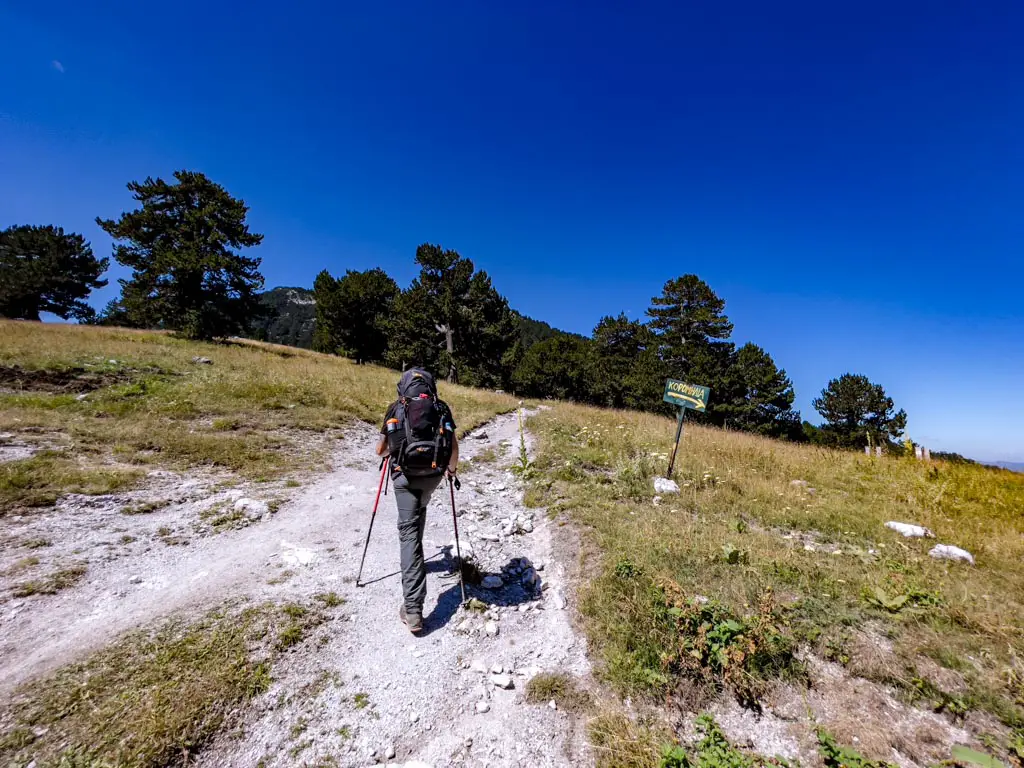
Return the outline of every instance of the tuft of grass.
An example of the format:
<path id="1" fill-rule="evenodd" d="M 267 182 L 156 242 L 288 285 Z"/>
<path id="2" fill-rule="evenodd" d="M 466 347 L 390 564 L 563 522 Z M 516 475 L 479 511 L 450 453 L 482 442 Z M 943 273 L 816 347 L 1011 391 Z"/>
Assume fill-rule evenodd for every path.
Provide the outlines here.
<path id="1" fill-rule="evenodd" d="M 25 597 L 39 594 L 46 595 L 51 595 L 63 590 L 74 586 L 83 578 L 87 571 L 87 566 L 83 564 L 76 564 L 58 570 L 41 579 L 31 580 L 15 585 L 13 592 L 14 597 Z"/>
<path id="2" fill-rule="evenodd" d="M 295 571 L 285 569 L 275 576 L 267 580 L 267 585 L 278 585 L 286 582 L 295 575 Z"/>
<path id="3" fill-rule="evenodd" d="M 780 757 L 767 758 L 758 754 L 740 749 L 731 744 L 710 715 L 704 713 L 695 720 L 696 729 L 702 738 L 689 750 L 677 745 L 668 745 L 663 748 L 660 764 L 660 768 L 767 768 L 771 766 L 786 768 L 790 765 Z M 848 768 L 862 768 L 851 764 Z"/>
<path id="4" fill-rule="evenodd" d="M 330 608 L 339 606 L 345 603 L 345 599 L 333 591 L 315 594 L 313 598 L 323 604 L 325 607 Z"/>
<path id="5" fill-rule="evenodd" d="M 355 708 L 360 710 L 368 707 L 370 702 L 369 695 L 364 692 L 357 692 L 353 698 Z"/>
<path id="6" fill-rule="evenodd" d="M 834 737 L 825 730 L 819 729 L 817 733 L 818 751 L 826 768 L 896 768 L 893 764 L 883 761 L 869 760 L 852 748 L 842 746 L 837 743 Z"/>
<path id="7" fill-rule="evenodd" d="M 45 678 L 21 687 L 0 708 L 0 721 L 9 729 L 0 736 L 0 763 L 22 766 L 34 760 L 37 764 L 59 766 L 124 766 L 128 768 L 153 768 L 190 761 L 217 731 L 234 721 L 242 704 L 270 688 L 270 660 L 260 649 L 260 638 L 273 631 L 276 612 L 265 607 L 215 611 L 195 622 L 171 621 L 155 632 L 134 631 L 77 664 L 70 665 Z"/>
<path id="8" fill-rule="evenodd" d="M 36 566 L 40 563 L 40 559 L 35 556 L 28 556 L 18 560 L 3 573 L 4 576 L 12 576 L 20 574 Z"/>
<path id="9" fill-rule="evenodd" d="M 540 673 L 531 678 L 526 684 L 526 700 L 533 704 L 545 704 L 553 700 L 560 709 L 571 712 L 578 713 L 588 710 L 591 705 L 591 699 L 588 693 L 579 686 L 575 678 L 565 673 Z"/>
<path id="10" fill-rule="evenodd" d="M 27 540 L 22 545 L 29 549 L 38 549 L 48 547 L 52 545 L 52 541 L 48 539 L 40 537 Z"/>
<path id="11" fill-rule="evenodd" d="M 135 515 L 148 514 L 164 508 L 172 503 L 170 499 L 157 500 L 128 505 L 121 509 L 121 513 L 125 515 Z"/>
<path id="12" fill-rule="evenodd" d="M 103 495 L 128 488 L 136 482 L 141 474 L 135 471 L 105 467 L 89 467 L 82 464 L 67 453 L 58 451 L 43 451 L 29 458 L 0 463 L 0 517 L 10 512 L 54 505 L 62 496 L 72 493 L 91 495 Z M 0 411 L 3 404 L 0 397 Z"/>

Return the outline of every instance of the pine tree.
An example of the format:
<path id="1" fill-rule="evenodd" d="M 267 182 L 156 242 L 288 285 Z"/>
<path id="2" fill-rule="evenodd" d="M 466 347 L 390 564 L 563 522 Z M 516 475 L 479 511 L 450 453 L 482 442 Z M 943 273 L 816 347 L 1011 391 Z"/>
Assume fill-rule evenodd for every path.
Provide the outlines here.
<path id="1" fill-rule="evenodd" d="M 518 394 L 535 397 L 545 397 L 582 402 L 596 402 L 600 394 L 595 388 L 603 373 L 592 341 L 581 337 L 561 334 L 535 344 L 526 351 L 513 376 L 514 385 Z"/>
<path id="2" fill-rule="evenodd" d="M 753 343 L 747 343 L 735 353 L 732 369 L 737 386 L 734 396 L 724 408 L 728 414 L 726 423 L 729 427 L 777 438 L 802 439 L 800 412 L 791 410 L 795 397 L 792 384 L 784 369 L 779 369 L 769 354 Z"/>
<path id="3" fill-rule="evenodd" d="M 680 377 L 692 377 L 691 370 L 697 354 L 707 354 L 706 345 L 713 339 L 728 339 L 734 326 L 724 314 L 725 302 L 715 294 L 707 284 L 695 275 L 688 274 L 666 282 L 661 296 L 652 299 L 652 304 L 647 313 L 650 318 L 650 326 L 659 336 L 662 347 L 662 359 L 670 365 L 673 375 Z"/>
<path id="4" fill-rule="evenodd" d="M 376 268 L 362 272 L 349 270 L 339 279 L 334 279 L 324 269 L 315 280 L 314 290 L 317 306 L 317 327 L 314 331 L 317 350 L 349 356 L 358 363 L 383 361 L 387 350 L 388 343 L 386 326 L 392 314 L 393 306 L 400 291 L 394 280 L 381 269 Z"/>
<path id="5" fill-rule="evenodd" d="M 121 281 L 122 297 L 108 308 L 107 320 L 119 319 L 135 326 L 165 328 L 182 332 L 186 337 L 208 339 L 244 332 L 260 309 L 258 293 L 263 284 L 259 259 L 242 256 L 237 250 L 258 245 L 264 236 L 251 233 L 246 222 L 248 207 L 200 172 L 179 171 L 174 174 L 177 184 L 157 178 L 127 184 L 135 200 L 142 204 L 139 209 L 122 214 L 116 221 L 97 218 L 97 222 L 116 242 L 113 255 L 119 263 L 132 269 L 132 278 Z"/>
<path id="6" fill-rule="evenodd" d="M 389 364 L 398 367 L 420 365 L 431 369 L 450 380 L 481 386 L 503 385 L 511 376 L 519 329 L 505 299 L 494 288 L 486 272 L 475 272 L 473 262 L 437 245 L 423 244 L 417 250 L 416 261 L 421 267 L 420 274 L 395 302 L 388 328 L 391 345 L 387 357 Z"/>
<path id="7" fill-rule="evenodd" d="M 25 226 L 11 226 L 0 233 L 0 316 L 39 321 L 41 312 L 48 312 L 65 319 L 73 318 L 87 322 L 95 315 L 94 311 L 84 300 L 92 290 L 105 286 L 108 281 L 99 279 L 109 264 L 109 259 L 97 259 L 83 236 L 51 226 Z"/>
<path id="8" fill-rule="evenodd" d="M 663 384 L 666 370 L 660 359 L 658 339 L 650 327 L 636 320 L 629 320 L 623 313 L 616 317 L 606 316 L 600 320 L 592 335 L 602 375 L 596 383 L 600 391 L 595 393 L 600 403 L 609 407 L 653 411 L 667 408 L 662 401 Z"/>
<path id="9" fill-rule="evenodd" d="M 904 410 L 895 411 L 893 399 L 887 396 L 882 386 L 871 382 L 863 375 L 846 374 L 830 381 L 820 396 L 811 403 L 826 421 L 823 430 L 834 434 L 837 444 L 847 447 L 888 444 L 900 438 L 906 426 L 907 416 Z"/>

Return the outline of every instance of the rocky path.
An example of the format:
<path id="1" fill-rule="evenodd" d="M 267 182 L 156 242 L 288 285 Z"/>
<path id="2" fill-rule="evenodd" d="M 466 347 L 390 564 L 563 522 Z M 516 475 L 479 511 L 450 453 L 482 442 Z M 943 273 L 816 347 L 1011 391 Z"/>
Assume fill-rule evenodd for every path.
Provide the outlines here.
<path id="1" fill-rule="evenodd" d="M 309 601 L 314 594 L 332 590 L 345 599 L 340 618 L 317 629 L 318 643 L 306 643 L 275 666 L 273 688 L 256 702 L 249 720 L 239 732 L 221 737 L 199 760 L 204 766 L 359 766 L 381 764 L 415 766 L 553 766 L 588 764 L 583 735 L 567 714 L 546 703 L 527 704 L 523 696 L 528 678 L 542 671 L 584 676 L 589 672 L 583 642 L 573 631 L 565 606 L 565 574 L 544 515 L 524 508 L 518 480 L 508 470 L 519 450 L 518 420 L 514 414 L 499 418 L 462 442 L 463 488 L 457 496 L 462 546 L 473 554 L 484 575 L 483 585 L 468 588 L 479 610 L 461 610 L 458 578 L 454 572 L 452 515 L 447 485 L 440 487 L 430 505 L 424 544 L 429 559 L 425 633 L 414 638 L 396 617 L 400 601 L 396 517 L 393 496 L 383 497 L 366 559 L 363 588 L 354 583 L 379 475 L 372 454 L 375 432 L 360 427 L 347 442 L 345 461 L 349 462 L 294 493 L 275 514 L 246 528 L 193 539 L 187 547 L 165 547 L 91 568 L 85 583 L 52 597 L 33 598 L 4 613 L 0 653 L 0 695 L 24 679 L 66 661 L 124 631 L 174 613 L 190 613 L 231 598 Z"/>

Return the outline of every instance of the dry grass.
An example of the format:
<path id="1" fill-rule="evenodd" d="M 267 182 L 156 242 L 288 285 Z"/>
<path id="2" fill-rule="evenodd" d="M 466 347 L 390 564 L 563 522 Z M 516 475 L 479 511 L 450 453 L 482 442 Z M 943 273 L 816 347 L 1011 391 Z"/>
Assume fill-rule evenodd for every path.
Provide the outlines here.
<path id="1" fill-rule="evenodd" d="M 135 479 L 124 465 L 153 464 L 181 468 L 200 466 L 222 467 L 254 479 L 268 479 L 326 463 L 326 457 L 308 446 L 322 436 L 341 437 L 353 419 L 376 423 L 395 395 L 396 372 L 304 350 L 245 341 L 222 344 L 189 343 L 166 334 L 110 328 L 0 321 L 0 365 L 19 368 L 19 389 L 0 394 L 0 431 L 17 433 L 25 440 L 46 444 L 57 438 L 71 443 L 63 453 L 6 463 L 0 471 L 0 509 L 53 503 L 54 498 L 64 492 L 106 493 Z M 509 396 L 442 385 L 441 394 L 451 405 L 462 430 L 469 430 L 499 413 L 512 410 L 517 402 Z M 78 395 L 33 388 L 32 373 L 43 371 L 49 383 L 54 371 L 79 371 L 92 382 L 116 382 Z M 197 355 L 212 360 L 211 366 L 191 362 Z"/>
<path id="2" fill-rule="evenodd" d="M 746 435 L 688 426 L 675 469 L 682 493 L 653 503 L 652 475 L 665 470 L 674 425 L 669 420 L 647 415 L 558 405 L 532 419 L 540 443 L 530 498 L 582 523 L 594 556 L 584 569 L 594 576 L 582 591 L 582 608 L 591 642 L 604 661 L 604 675 L 623 693 L 692 697 L 693 682 L 703 674 L 684 661 L 688 651 L 721 687 L 733 688 L 726 664 L 715 670 L 716 643 L 729 654 L 767 626 L 779 638 L 804 645 L 899 688 L 923 705 L 951 712 L 973 709 L 990 711 L 1014 729 L 1024 725 L 1021 657 L 1024 653 L 1024 523 L 1024 476 L 979 467 L 868 457 L 770 441 Z M 926 554 L 935 541 L 906 540 L 882 527 L 887 520 L 915 522 L 933 529 L 939 541 L 967 548 L 977 558 L 977 567 L 933 560 Z M 893 645 L 882 664 L 859 665 L 854 629 L 867 627 Z M 943 689 L 949 682 L 934 670 L 955 670 L 964 683 L 959 693 Z M 746 653 L 738 674 L 769 678 L 782 669 L 749 669 Z M 691 613 L 703 605 L 720 606 L 707 620 L 689 621 Z M 741 624 L 738 647 L 723 631 L 732 619 Z M 896 607 L 893 611 L 880 604 L 879 594 Z M 790 481 L 807 480 L 812 491 Z"/>
<path id="3" fill-rule="evenodd" d="M 587 691 L 582 688 L 574 677 L 565 673 L 549 673 L 537 674 L 529 680 L 526 686 L 526 699 L 529 703 L 538 704 L 546 704 L 551 701 L 555 702 L 558 708 L 568 712 L 578 713 L 586 711 L 591 706 L 591 698 Z"/>
<path id="4" fill-rule="evenodd" d="M 324 618 L 319 611 L 291 604 L 278 608 L 270 604 L 243 609 L 229 608 L 213 612 L 194 622 L 171 621 L 155 632 L 133 632 L 80 663 L 68 666 L 48 677 L 22 687 L 0 707 L 0 763 L 13 765 L 110 766 L 145 768 L 192 763 L 192 758 L 212 735 L 238 717 L 240 706 L 269 687 L 271 665 L 276 655 L 301 643 L 308 629 Z"/>

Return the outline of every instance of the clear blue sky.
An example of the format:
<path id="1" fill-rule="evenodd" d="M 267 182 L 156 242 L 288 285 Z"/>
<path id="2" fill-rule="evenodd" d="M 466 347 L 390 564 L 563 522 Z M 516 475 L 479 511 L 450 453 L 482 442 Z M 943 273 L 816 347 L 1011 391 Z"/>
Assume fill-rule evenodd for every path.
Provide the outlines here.
<path id="1" fill-rule="evenodd" d="M 588 332 L 604 313 L 640 316 L 666 279 L 695 271 L 727 300 L 737 340 L 759 342 L 791 373 L 804 417 L 818 420 L 809 403 L 830 378 L 851 370 L 881 383 L 910 416 L 908 433 L 919 442 L 985 459 L 1024 460 L 1024 44 L 1024 4 L 1017 0 L 832 4 L 819 2 L 501 3 L 137 2 L 12 1 L 0 9 L 0 224 L 51 223 L 84 233 L 103 256 L 111 246 L 92 218 L 116 215 L 131 204 L 125 182 L 182 168 L 202 170 L 252 206 L 251 224 L 267 237 L 259 250 L 268 285 L 310 285 L 317 271 L 382 266 L 404 284 L 412 277 L 415 246 L 426 240 L 457 249 L 488 271 L 515 308 L 567 330 Z M 98 306 L 117 293 L 114 285 L 95 297 Z"/>

